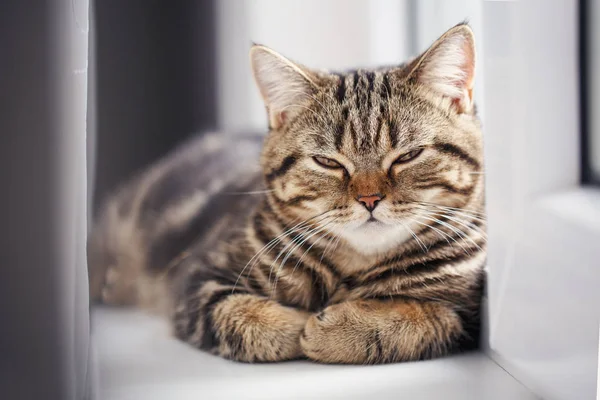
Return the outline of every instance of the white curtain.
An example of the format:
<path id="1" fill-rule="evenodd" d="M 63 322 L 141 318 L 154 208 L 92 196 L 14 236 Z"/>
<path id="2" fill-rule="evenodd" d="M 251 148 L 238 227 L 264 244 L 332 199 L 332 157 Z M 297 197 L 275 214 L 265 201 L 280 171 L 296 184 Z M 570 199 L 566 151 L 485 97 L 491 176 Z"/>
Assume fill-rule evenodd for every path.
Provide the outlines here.
<path id="1" fill-rule="evenodd" d="M 19 0 L 3 0 L 0 6 L 0 196 L 0 398 L 20 400 L 36 399 L 53 400 L 89 399 L 89 321 L 87 272 L 85 247 L 87 230 L 86 143 L 88 24 L 88 0 L 41 0 L 33 4 Z"/>
<path id="2" fill-rule="evenodd" d="M 61 239 L 60 245 L 58 282 L 60 295 L 59 312 L 62 330 L 61 334 L 66 382 L 65 393 L 68 399 L 82 399 L 90 397 L 90 362 L 89 358 L 90 344 L 90 332 L 88 283 L 86 257 L 86 245 L 88 214 L 88 202 L 86 153 L 88 149 L 86 127 L 87 116 L 89 9 L 89 0 L 64 0 L 60 12 L 64 14 L 58 17 L 61 21 L 59 40 L 66 46 L 61 49 L 61 81 L 60 94 L 61 102 L 58 143 L 59 157 L 59 219 Z"/>
<path id="3" fill-rule="evenodd" d="M 64 32 L 63 40 L 68 43 L 68 50 L 65 55 L 65 75 L 63 84 L 61 130 L 60 142 L 62 175 L 64 188 L 61 192 L 62 216 L 59 221 L 63 226 L 62 231 L 63 247 L 61 255 L 60 283 L 62 321 L 65 371 L 67 378 L 65 392 L 68 399 L 87 399 L 91 397 L 90 374 L 90 327 L 86 245 L 88 218 L 87 153 L 88 153 L 86 125 L 87 117 L 89 10 L 89 0 L 64 0 L 65 26 L 69 30 Z"/>

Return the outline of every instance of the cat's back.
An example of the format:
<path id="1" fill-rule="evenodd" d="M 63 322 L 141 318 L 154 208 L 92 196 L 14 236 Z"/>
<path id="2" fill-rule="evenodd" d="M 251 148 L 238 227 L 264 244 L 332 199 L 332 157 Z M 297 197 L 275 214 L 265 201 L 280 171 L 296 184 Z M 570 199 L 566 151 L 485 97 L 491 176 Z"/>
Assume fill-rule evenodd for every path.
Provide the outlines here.
<path id="1" fill-rule="evenodd" d="M 180 145 L 160 160 L 145 169 L 117 189 L 103 204 L 93 225 L 88 244 L 88 262 L 90 270 L 90 287 L 93 298 L 99 297 L 101 288 L 109 276 L 107 270 L 146 270 L 158 272 L 167 268 L 169 263 L 190 246 L 214 236 L 220 227 L 241 222 L 262 196 L 254 194 L 262 188 L 259 160 L 262 138 L 258 136 L 211 133 L 195 137 Z M 120 303 L 134 302 L 136 299 L 119 299 Z M 134 289 L 124 292 L 123 296 L 133 296 Z"/>

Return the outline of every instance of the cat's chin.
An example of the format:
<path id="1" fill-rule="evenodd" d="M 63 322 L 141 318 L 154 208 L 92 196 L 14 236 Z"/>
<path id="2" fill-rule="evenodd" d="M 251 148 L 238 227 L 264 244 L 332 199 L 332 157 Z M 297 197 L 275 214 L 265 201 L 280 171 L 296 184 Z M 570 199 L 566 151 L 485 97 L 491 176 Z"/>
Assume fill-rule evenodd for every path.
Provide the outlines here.
<path id="1" fill-rule="evenodd" d="M 402 225 L 390 225 L 377 220 L 369 220 L 359 226 L 352 229 L 344 230 L 342 236 L 350 246 L 352 246 L 356 251 L 366 255 L 386 253 L 395 249 L 410 238 L 411 234 Z"/>

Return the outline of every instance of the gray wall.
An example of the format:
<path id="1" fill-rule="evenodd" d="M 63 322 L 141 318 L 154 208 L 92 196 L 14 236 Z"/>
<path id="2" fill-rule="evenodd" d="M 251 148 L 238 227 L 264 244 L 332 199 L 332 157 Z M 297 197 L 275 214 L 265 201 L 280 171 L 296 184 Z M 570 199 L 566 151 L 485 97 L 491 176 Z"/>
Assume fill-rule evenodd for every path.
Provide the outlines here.
<path id="1" fill-rule="evenodd" d="M 95 123 L 96 139 L 95 200 L 99 200 L 120 181 L 162 155 L 176 144 L 195 131 L 216 128 L 215 26 L 213 1 L 176 0 L 172 1 L 142 0 L 94 0 L 94 51 L 92 55 L 97 80 L 91 85 L 95 92 Z"/>

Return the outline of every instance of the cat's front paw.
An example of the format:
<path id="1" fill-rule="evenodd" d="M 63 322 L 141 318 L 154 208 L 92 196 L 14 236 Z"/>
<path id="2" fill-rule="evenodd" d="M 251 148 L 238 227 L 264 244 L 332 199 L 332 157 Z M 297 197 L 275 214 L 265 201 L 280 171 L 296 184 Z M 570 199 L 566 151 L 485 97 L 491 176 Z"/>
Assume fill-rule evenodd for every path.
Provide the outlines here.
<path id="1" fill-rule="evenodd" d="M 365 347 L 366 341 L 363 334 L 363 327 L 357 325 L 357 323 L 348 304 L 343 303 L 330 306 L 319 313 L 311 316 L 308 320 L 300 339 L 302 350 L 307 357 L 315 361 L 327 363 L 365 363 Z"/>

